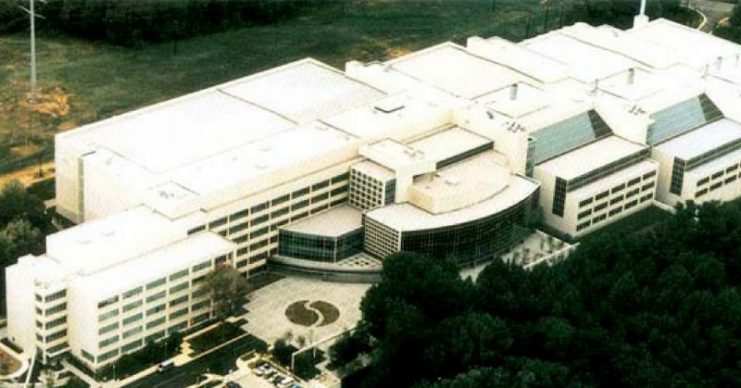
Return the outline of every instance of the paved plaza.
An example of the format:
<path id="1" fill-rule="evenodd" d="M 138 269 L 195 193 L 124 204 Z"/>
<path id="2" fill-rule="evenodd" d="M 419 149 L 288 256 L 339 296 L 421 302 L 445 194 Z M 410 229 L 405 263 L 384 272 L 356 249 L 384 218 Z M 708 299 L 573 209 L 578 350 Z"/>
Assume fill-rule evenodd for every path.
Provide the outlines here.
<path id="1" fill-rule="evenodd" d="M 361 318 L 359 307 L 361 299 L 371 285 L 365 284 L 354 284 L 325 282 L 320 280 L 296 277 L 290 277 L 280 280 L 256 291 L 250 297 L 250 301 L 244 306 L 248 311 L 245 317 L 249 322 L 242 327 L 257 337 L 271 344 L 289 332 L 295 337 L 304 336 L 307 341 L 307 346 L 312 338 L 314 342 L 319 342 L 324 339 L 338 335 L 350 328 L 354 327 Z M 285 313 L 288 306 L 300 301 L 306 301 L 310 303 L 318 301 L 324 301 L 336 307 L 340 314 L 334 322 L 327 324 L 321 318 L 314 324 L 308 327 L 293 323 L 288 319 Z"/>

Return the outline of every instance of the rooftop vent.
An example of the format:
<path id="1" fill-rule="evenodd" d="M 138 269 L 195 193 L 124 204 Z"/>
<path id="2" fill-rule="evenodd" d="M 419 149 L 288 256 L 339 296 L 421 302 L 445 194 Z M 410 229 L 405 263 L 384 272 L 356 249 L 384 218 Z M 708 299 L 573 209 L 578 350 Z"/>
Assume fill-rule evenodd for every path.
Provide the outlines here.
<path id="1" fill-rule="evenodd" d="M 512 84 L 510 88 L 510 94 L 509 96 L 512 101 L 516 100 L 518 97 L 518 91 L 519 87 L 518 84 L 514 83 L 516 84 Z"/>
<path id="2" fill-rule="evenodd" d="M 404 109 L 405 107 L 404 105 L 398 102 L 394 101 L 383 101 L 376 104 L 375 109 L 377 111 L 388 114 Z"/>
<path id="3" fill-rule="evenodd" d="M 635 68 L 630 68 L 628 71 L 628 77 L 627 82 L 629 85 L 633 85 L 635 82 Z"/>

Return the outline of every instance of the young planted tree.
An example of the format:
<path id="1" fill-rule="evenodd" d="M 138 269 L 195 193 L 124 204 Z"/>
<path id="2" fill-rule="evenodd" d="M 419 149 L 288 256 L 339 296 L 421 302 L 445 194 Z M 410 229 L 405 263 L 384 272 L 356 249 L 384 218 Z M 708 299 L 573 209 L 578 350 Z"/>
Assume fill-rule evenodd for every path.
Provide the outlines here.
<path id="1" fill-rule="evenodd" d="M 223 320 L 235 313 L 240 306 L 245 302 L 245 298 L 248 287 L 246 279 L 232 266 L 228 264 L 217 264 L 214 270 L 206 276 L 202 286 L 211 296 L 213 303 L 215 316 L 220 320 Z"/>

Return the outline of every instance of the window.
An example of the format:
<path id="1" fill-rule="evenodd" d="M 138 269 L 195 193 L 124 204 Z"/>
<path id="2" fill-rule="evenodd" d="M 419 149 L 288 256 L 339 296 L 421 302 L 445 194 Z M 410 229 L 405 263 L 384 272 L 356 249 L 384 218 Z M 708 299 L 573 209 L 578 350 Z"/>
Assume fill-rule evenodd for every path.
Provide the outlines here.
<path id="1" fill-rule="evenodd" d="M 649 182 L 649 183 L 642 186 L 641 189 L 642 191 L 646 191 L 652 189 L 654 185 L 654 182 Z"/>
<path id="2" fill-rule="evenodd" d="M 611 189 L 611 193 L 613 193 L 613 194 L 625 188 L 625 184 L 621 184 L 617 186 L 616 186 Z"/>
<path id="3" fill-rule="evenodd" d="M 256 218 L 251 221 L 251 225 L 254 226 L 258 225 L 265 222 L 269 220 L 270 216 L 266 214 L 260 217 Z"/>
<path id="4" fill-rule="evenodd" d="M 205 225 L 201 225 L 201 226 L 196 227 L 189 230 L 187 231 L 188 235 L 191 235 L 199 232 L 205 230 Z"/>
<path id="5" fill-rule="evenodd" d="M 621 212 L 622 211 L 622 207 L 617 207 L 617 208 L 610 210 L 608 214 L 610 215 L 608 216 L 613 216 Z"/>
<path id="6" fill-rule="evenodd" d="M 146 300 L 147 303 L 150 303 L 154 301 L 158 300 L 166 296 L 166 291 L 164 291 L 164 290 L 157 293 L 147 297 Z"/>
<path id="7" fill-rule="evenodd" d="M 143 331 L 143 327 L 142 326 L 138 326 L 124 332 L 123 334 L 123 338 L 125 339 L 137 334 L 141 333 Z"/>
<path id="8" fill-rule="evenodd" d="M 148 330 L 152 328 L 156 327 L 164 323 L 166 319 L 165 315 L 161 317 L 147 323 L 146 325 L 146 329 Z"/>
<path id="9" fill-rule="evenodd" d="M 119 299 L 118 295 L 115 295 L 98 303 L 98 308 L 105 308 L 105 307 L 116 303 Z"/>
<path id="10" fill-rule="evenodd" d="M 265 202 L 258 205 L 253 206 L 250 210 L 250 212 L 254 214 L 255 213 L 262 211 L 268 208 L 269 206 L 269 202 Z"/>
<path id="11" fill-rule="evenodd" d="M 635 206 L 638 202 L 638 200 L 634 200 L 625 204 L 624 209 L 626 209 L 626 210 Z"/>
<path id="12" fill-rule="evenodd" d="M 210 300 L 204 300 L 204 301 L 196 303 L 192 305 L 192 310 L 194 311 L 202 309 L 210 306 L 211 302 Z"/>
<path id="13" fill-rule="evenodd" d="M 248 228 L 249 224 L 248 222 L 246 222 L 230 227 L 229 230 L 229 234 L 235 234 L 244 230 Z"/>
<path id="14" fill-rule="evenodd" d="M 181 278 L 188 275 L 189 273 L 189 269 L 187 268 L 183 270 L 182 270 L 170 275 L 169 278 L 170 281 L 173 281 Z"/>
<path id="15" fill-rule="evenodd" d="M 639 183 L 641 181 L 641 177 L 640 177 L 633 179 L 628 182 L 628 186 L 632 186 Z"/>
<path id="16" fill-rule="evenodd" d="M 592 214 L 592 210 L 590 209 L 579 213 L 578 215 L 578 219 L 581 219 L 591 214 Z"/>
<path id="17" fill-rule="evenodd" d="M 211 267 L 212 265 L 212 263 L 210 259 L 206 261 L 199 264 L 197 264 L 194 266 L 193 267 L 193 272 L 197 272 Z"/>
<path id="18" fill-rule="evenodd" d="M 344 173 L 334 177 L 331 179 L 331 183 L 334 184 L 338 182 L 344 181 L 349 179 L 349 173 Z"/>
<path id="19" fill-rule="evenodd" d="M 552 206 L 552 213 L 562 217 L 564 213 L 564 206 L 567 189 L 567 181 L 557 176 L 555 183 L 555 189 Z"/>
<path id="20" fill-rule="evenodd" d="M 103 353 L 98 357 L 99 362 L 103 362 L 115 357 L 119 355 L 119 350 L 117 349 L 113 349 L 113 350 Z"/>
<path id="21" fill-rule="evenodd" d="M 209 223 L 209 228 L 212 229 L 217 228 L 227 223 L 227 217 L 223 217 L 221 218 L 216 220 Z"/>
<path id="22" fill-rule="evenodd" d="M 623 200 L 624 199 L 624 195 L 620 195 L 610 200 L 609 204 L 612 205 L 613 205 Z"/>
<path id="23" fill-rule="evenodd" d="M 151 282 L 146 285 L 146 289 L 149 290 L 164 285 L 166 281 L 166 278 L 162 278 Z"/>
<path id="24" fill-rule="evenodd" d="M 170 313 L 169 319 L 172 320 L 179 318 L 187 314 L 188 312 L 188 308 L 187 307 L 183 309 L 182 309 L 171 314 Z"/>
<path id="25" fill-rule="evenodd" d="M 232 222 L 243 218 L 249 215 L 249 209 L 244 209 L 246 210 L 239 211 L 232 214 L 229 218 Z"/>
<path id="26" fill-rule="evenodd" d="M 309 194 L 310 190 L 310 188 L 308 187 L 303 189 L 295 191 L 292 194 L 292 198 L 295 199 L 306 195 Z"/>
<path id="27" fill-rule="evenodd" d="M 271 217 L 274 219 L 282 216 L 289 213 L 290 210 L 289 207 L 284 207 L 286 208 L 282 208 L 273 212 L 272 211 Z"/>
<path id="28" fill-rule="evenodd" d="M 290 196 L 291 195 L 287 194 L 280 197 L 276 198 L 272 200 L 272 206 L 276 206 L 286 202 L 290 200 Z"/>
<path id="29" fill-rule="evenodd" d="M 589 226 L 590 226 L 591 222 L 592 221 L 588 221 L 577 225 L 576 230 L 579 231 Z"/>
<path id="30" fill-rule="evenodd" d="M 50 308 L 45 311 L 45 315 L 51 315 L 66 310 L 67 304 L 66 306 L 66 302 L 65 302 Z"/>
<path id="31" fill-rule="evenodd" d="M 722 171 L 718 171 L 720 172 L 717 172 L 713 174 L 712 175 L 712 179 L 716 179 L 722 176 L 725 173 Z"/>
<path id="32" fill-rule="evenodd" d="M 147 310 L 146 312 L 147 316 L 153 315 L 163 311 L 165 310 L 165 305 L 163 302 L 163 304 L 156 306 Z"/>
<path id="33" fill-rule="evenodd" d="M 328 187 L 330 182 L 328 180 L 326 181 L 325 181 L 312 185 L 312 191 L 316 191 Z"/>
<path id="34" fill-rule="evenodd" d="M 605 202 L 600 204 L 596 206 L 595 205 L 594 211 L 597 212 L 604 209 L 609 205 L 607 204 L 609 203 Z"/>
<path id="35" fill-rule="evenodd" d="M 709 182 L 710 177 L 706 177 L 701 179 L 697 182 L 697 184 L 698 186 L 703 185 Z"/>
<path id="36" fill-rule="evenodd" d="M 186 295 L 179 297 L 169 302 L 169 306 L 171 307 L 187 302 L 189 298 L 189 297 L 186 293 Z"/>
<path id="37" fill-rule="evenodd" d="M 626 197 L 629 198 L 639 193 L 640 189 L 638 188 L 632 190 L 628 192 L 627 191 Z"/>
<path id="38" fill-rule="evenodd" d="M 321 201 L 325 200 L 329 198 L 329 193 L 323 193 L 312 198 L 311 201 L 312 204 Z"/>
<path id="39" fill-rule="evenodd" d="M 93 363 L 95 362 L 95 360 L 92 354 L 83 349 L 81 349 L 81 353 L 83 357 L 84 358 L 89 361 Z"/>
<path id="40" fill-rule="evenodd" d="M 99 347 L 102 348 L 110 345 L 118 341 L 120 336 L 116 335 L 109 338 L 103 340 L 99 342 Z"/>
<path id="41" fill-rule="evenodd" d="M 119 328 L 119 326 L 118 322 L 114 322 L 99 329 L 99 335 L 101 335 L 117 329 Z"/>
<path id="42" fill-rule="evenodd" d="M 173 294 L 179 292 L 188 288 L 189 287 L 189 283 L 187 282 L 183 283 L 182 283 L 170 288 L 170 294 Z"/>
<path id="43" fill-rule="evenodd" d="M 590 204 L 594 201 L 594 198 L 590 198 L 592 197 L 585 199 L 580 202 L 579 203 L 579 207 L 583 207 Z"/>
<path id="44" fill-rule="evenodd" d="M 652 199 L 653 198 L 653 194 L 650 193 L 650 194 L 645 195 L 640 198 L 640 202 L 644 202 Z"/>
<path id="45" fill-rule="evenodd" d="M 683 182 L 685 167 L 685 161 L 679 158 L 675 158 L 673 164 L 670 185 L 670 193 L 678 195 L 681 195 L 682 191 Z"/>
<path id="46" fill-rule="evenodd" d="M 142 291 L 142 287 L 138 287 L 128 291 L 123 294 L 123 298 L 126 299 L 132 297 L 141 293 Z"/>
<path id="47" fill-rule="evenodd" d="M 595 200 L 600 200 L 607 197 L 610 193 L 609 190 L 598 194 L 595 198 Z"/>
<path id="48" fill-rule="evenodd" d="M 126 326 L 134 322 L 136 322 L 142 319 L 143 318 L 143 314 L 142 313 L 138 313 L 124 319 L 123 320 L 123 326 Z"/>
<path id="49" fill-rule="evenodd" d="M 121 347 L 121 351 L 122 353 L 126 353 L 131 351 L 143 345 L 141 338 L 140 340 L 133 341 Z"/>
<path id="50" fill-rule="evenodd" d="M 309 199 L 302 201 L 295 204 L 291 206 L 291 210 L 294 211 L 305 207 L 309 205 Z"/>
<path id="51" fill-rule="evenodd" d="M 204 289 L 201 289 L 197 290 L 192 293 L 192 296 L 195 300 L 195 298 L 199 298 L 208 294 L 208 290 Z"/>
<path id="52" fill-rule="evenodd" d="M 700 190 L 695 193 L 695 197 L 697 198 L 701 197 L 707 193 L 708 191 L 708 189 L 706 188 L 701 190 Z"/>
<path id="53" fill-rule="evenodd" d="M 47 330 L 63 324 L 67 322 L 67 319 L 65 315 L 61 317 L 53 320 L 46 323 L 46 328 Z"/>
<path id="54" fill-rule="evenodd" d="M 266 234 L 269 232 L 269 228 L 265 227 L 260 229 L 259 229 L 251 233 L 250 234 L 250 238 L 253 239 L 254 239 L 261 236 Z"/>
<path id="55" fill-rule="evenodd" d="M 66 290 L 63 290 L 50 294 L 45 297 L 45 302 L 48 303 L 64 297 L 66 296 Z M 37 301 L 38 299 L 38 294 L 37 296 Z"/>
<path id="56" fill-rule="evenodd" d="M 123 312 L 127 312 L 131 310 L 141 306 L 144 303 L 140 300 L 133 302 L 128 304 L 123 307 Z"/>
<path id="57" fill-rule="evenodd" d="M 101 322 L 116 316 L 120 313 L 119 312 L 117 308 L 106 313 L 99 315 L 99 322 Z"/>
<path id="58" fill-rule="evenodd" d="M 724 183 L 727 184 L 732 182 L 736 180 L 737 178 L 737 176 L 736 175 L 732 175 L 724 180 Z"/>
<path id="59" fill-rule="evenodd" d="M 332 190 L 331 193 L 332 196 L 335 196 L 343 194 L 347 192 L 348 190 L 348 186 L 343 186 Z"/>
<path id="60" fill-rule="evenodd" d="M 595 224 L 602 221 L 606 219 L 607 215 L 608 214 L 603 214 L 594 218 L 592 222 Z"/>

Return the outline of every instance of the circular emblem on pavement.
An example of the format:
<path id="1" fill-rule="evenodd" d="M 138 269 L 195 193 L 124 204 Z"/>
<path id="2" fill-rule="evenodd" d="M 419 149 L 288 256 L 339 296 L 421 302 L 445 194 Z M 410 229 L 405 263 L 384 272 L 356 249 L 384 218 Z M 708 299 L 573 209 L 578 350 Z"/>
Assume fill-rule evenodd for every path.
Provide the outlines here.
<path id="1" fill-rule="evenodd" d="M 302 300 L 293 303 L 288 306 L 285 311 L 285 315 L 292 323 L 303 326 L 310 327 L 319 327 L 328 325 L 337 321 L 340 315 L 339 310 L 333 304 L 320 300 L 316 301 Z"/>

